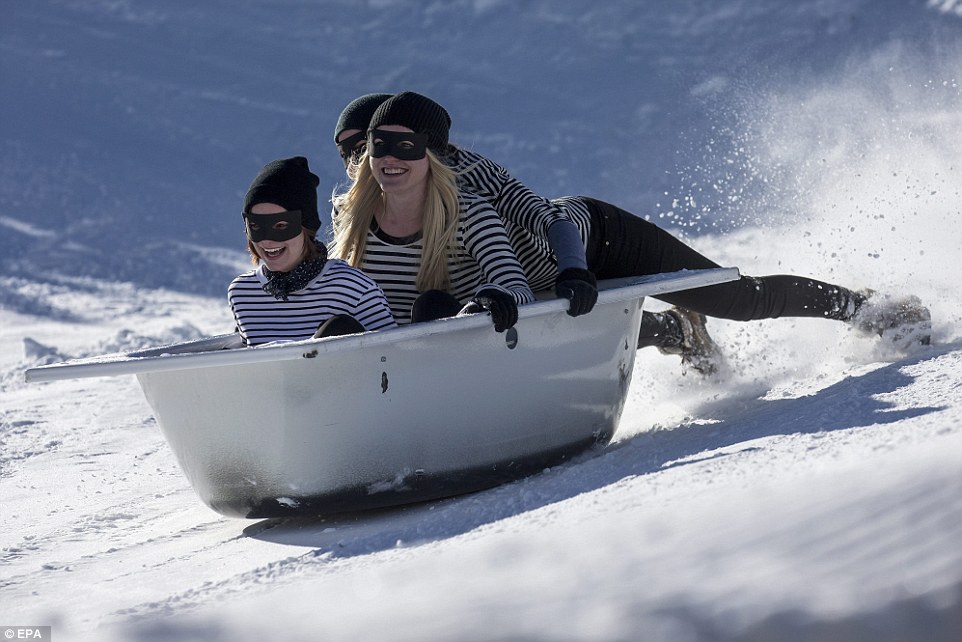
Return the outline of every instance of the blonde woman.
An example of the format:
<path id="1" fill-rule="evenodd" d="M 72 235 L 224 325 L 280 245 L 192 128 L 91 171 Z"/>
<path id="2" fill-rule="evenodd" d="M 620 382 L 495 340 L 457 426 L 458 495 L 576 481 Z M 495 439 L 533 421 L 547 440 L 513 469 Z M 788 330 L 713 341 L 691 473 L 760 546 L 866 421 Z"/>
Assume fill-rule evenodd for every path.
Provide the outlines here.
<path id="1" fill-rule="evenodd" d="M 509 241 L 502 219 L 485 199 L 458 190 L 456 173 L 442 161 L 451 121 L 445 109 L 427 97 L 411 92 L 402 92 L 381 103 L 371 119 L 368 131 L 367 151 L 355 169 L 355 180 L 349 191 L 334 198 L 332 254 L 371 276 L 381 287 L 399 324 L 482 310 L 490 312 L 497 332 L 513 326 L 517 319 L 517 306 L 535 299 Z"/>

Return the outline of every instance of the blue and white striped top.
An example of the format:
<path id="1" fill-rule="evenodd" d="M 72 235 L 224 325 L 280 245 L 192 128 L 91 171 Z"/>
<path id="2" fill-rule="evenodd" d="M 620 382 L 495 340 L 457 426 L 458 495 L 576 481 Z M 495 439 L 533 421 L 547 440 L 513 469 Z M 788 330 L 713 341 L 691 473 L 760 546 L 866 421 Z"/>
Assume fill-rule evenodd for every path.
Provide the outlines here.
<path id="1" fill-rule="evenodd" d="M 252 270 L 236 277 L 228 287 L 228 301 L 236 322 L 238 330 L 247 345 L 254 346 L 274 341 L 307 339 L 313 336 L 319 325 L 333 316 L 341 314 L 352 316 L 367 330 L 378 330 L 397 326 L 383 292 L 373 280 L 362 272 L 337 259 L 328 259 L 321 273 L 302 289 L 291 293 L 287 301 L 277 299 L 262 288 L 267 279 L 263 271 L 263 264 Z"/>

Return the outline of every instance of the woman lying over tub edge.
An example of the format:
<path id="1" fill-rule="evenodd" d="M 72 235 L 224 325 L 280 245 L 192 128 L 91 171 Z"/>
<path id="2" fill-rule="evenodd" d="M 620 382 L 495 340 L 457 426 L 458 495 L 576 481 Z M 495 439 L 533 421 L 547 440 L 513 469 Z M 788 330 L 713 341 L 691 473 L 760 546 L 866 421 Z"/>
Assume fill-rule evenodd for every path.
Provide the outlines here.
<path id="1" fill-rule="evenodd" d="M 328 259 L 325 245 L 316 241 L 316 233 L 320 226 L 316 190 L 319 180 L 310 170 L 304 156 L 273 161 L 266 165 L 254 179 L 247 193 L 242 213 L 248 238 L 248 250 L 255 268 L 234 278 L 228 289 L 228 300 L 237 328 L 246 345 L 255 346 L 277 341 L 292 341 L 395 327 L 395 322 L 383 292 L 374 281 L 362 272 L 337 259 Z"/>
<path id="2" fill-rule="evenodd" d="M 578 316 L 591 311 L 597 296 L 595 277 L 602 279 L 638 276 L 689 269 L 712 269 L 720 266 L 665 230 L 610 203 L 583 196 L 570 196 L 547 201 L 510 176 L 503 167 L 476 153 L 451 144 L 435 152 L 457 175 L 461 188 L 491 202 L 503 219 L 510 239 L 533 291 L 554 289 L 558 296 L 570 299 L 569 315 Z M 869 289 L 857 290 L 803 276 L 791 275 L 742 276 L 736 281 L 653 297 L 675 306 L 663 312 L 644 312 L 637 347 L 655 346 L 664 353 L 681 355 L 683 364 L 705 374 L 713 374 L 725 358 L 707 330 L 706 316 L 744 321 L 784 317 L 817 317 L 850 323 L 861 334 L 877 335 L 903 349 L 930 343 L 931 323 L 929 309 L 914 295 L 885 296 Z M 343 108 L 333 136 L 349 178 L 353 180 L 371 152 L 368 138 L 363 135 L 380 106 L 393 98 L 390 94 L 377 93 L 360 96 Z"/>

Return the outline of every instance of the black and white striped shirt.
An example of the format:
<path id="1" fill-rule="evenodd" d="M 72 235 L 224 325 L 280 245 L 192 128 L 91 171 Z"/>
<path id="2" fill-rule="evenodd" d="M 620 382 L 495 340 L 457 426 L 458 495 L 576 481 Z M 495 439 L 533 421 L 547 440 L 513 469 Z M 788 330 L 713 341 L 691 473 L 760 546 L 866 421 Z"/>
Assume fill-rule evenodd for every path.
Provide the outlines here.
<path id="1" fill-rule="evenodd" d="M 532 302 L 534 297 L 508 238 L 503 221 L 485 199 L 462 191 L 460 217 L 456 240 L 456 256 L 448 262 L 450 282 L 448 292 L 463 304 L 467 304 L 482 286 L 495 286 L 509 293 L 519 305 Z M 385 293 L 393 314 L 399 324 L 410 323 L 412 305 L 420 293 L 415 284 L 424 246 L 419 234 L 413 239 L 394 239 L 380 232 L 368 231 L 365 251 L 359 267 L 379 284 Z"/>
<path id="2" fill-rule="evenodd" d="M 554 198 L 551 202 L 565 212 L 569 220 L 577 227 L 582 239 L 583 245 L 587 248 L 589 235 L 591 227 L 592 216 L 587 204 L 583 198 L 579 196 L 563 196 L 565 197 Z"/>
<path id="3" fill-rule="evenodd" d="M 537 237 L 547 239 L 548 230 L 555 222 L 568 220 L 566 213 L 549 200 L 536 194 L 508 173 L 505 168 L 481 155 L 455 146 L 452 153 L 448 156 L 448 162 L 458 175 L 459 187 L 477 195 L 490 203 L 505 221 L 521 227 Z"/>
<path id="4" fill-rule="evenodd" d="M 228 287 L 228 300 L 239 331 L 246 344 L 254 346 L 274 341 L 307 339 L 313 336 L 319 325 L 333 316 L 341 314 L 353 317 L 367 330 L 378 330 L 397 326 L 383 292 L 371 278 L 340 260 L 329 258 L 320 274 L 301 290 L 290 293 L 287 301 L 277 299 L 261 288 L 267 281 L 262 265 L 235 278 Z"/>
<path id="5" fill-rule="evenodd" d="M 451 165 L 459 175 L 459 182 L 462 187 L 490 202 L 504 220 L 506 231 L 533 291 L 553 289 L 558 272 L 558 263 L 549 241 L 549 228 L 559 221 L 574 224 L 581 239 L 582 250 L 587 247 L 590 224 L 590 215 L 584 203 L 576 197 L 564 197 L 550 201 L 536 194 L 508 173 L 503 167 L 479 154 L 457 147 L 448 157 Z"/>

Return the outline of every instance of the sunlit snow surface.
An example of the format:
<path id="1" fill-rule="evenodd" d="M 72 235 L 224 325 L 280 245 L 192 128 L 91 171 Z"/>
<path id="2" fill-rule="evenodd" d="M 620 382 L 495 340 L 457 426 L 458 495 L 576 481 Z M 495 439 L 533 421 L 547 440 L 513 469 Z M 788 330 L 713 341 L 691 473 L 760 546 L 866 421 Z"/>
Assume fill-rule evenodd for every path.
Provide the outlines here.
<path id="1" fill-rule="evenodd" d="M 218 2 L 46 2 L 16 2 L 0 26 L 0 58 L 6 91 L 0 105 L 0 268 L 0 625 L 51 625 L 56 640 L 956 640 L 962 625 L 962 291 L 958 281 L 962 242 L 962 10 L 956 2 L 460 2 L 411 5 L 397 2 Z M 708 324 L 728 359 L 718 378 L 683 374 L 677 358 L 641 351 L 618 435 L 608 449 L 484 493 L 400 509 L 288 522 L 225 519 L 199 503 L 173 458 L 133 376 L 25 385 L 26 366 L 198 338 L 232 329 L 223 294 L 229 277 L 245 266 L 238 210 L 245 187 L 262 163 L 276 156 L 307 153 L 327 188 L 343 179 L 328 139 L 339 107 L 359 93 L 410 88 L 438 97 L 454 114 L 452 138 L 491 156 L 546 194 L 585 193 L 621 203 L 680 233 L 704 254 L 749 274 L 801 273 L 848 286 L 919 295 L 933 311 L 933 346 L 905 355 L 834 322 L 800 319 Z"/>

